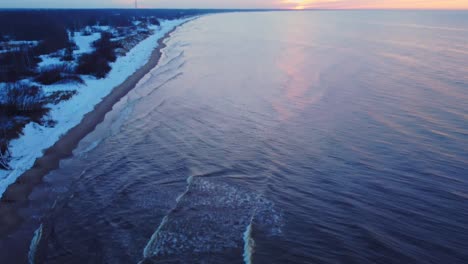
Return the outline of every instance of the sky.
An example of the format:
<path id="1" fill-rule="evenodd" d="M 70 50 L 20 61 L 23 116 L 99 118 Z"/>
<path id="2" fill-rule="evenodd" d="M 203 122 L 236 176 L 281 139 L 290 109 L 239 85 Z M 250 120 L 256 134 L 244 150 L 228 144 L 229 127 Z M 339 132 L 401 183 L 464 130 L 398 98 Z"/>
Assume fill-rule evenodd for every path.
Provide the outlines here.
<path id="1" fill-rule="evenodd" d="M 138 6 L 141 8 L 265 8 L 298 9 L 310 9 L 314 8 L 327 9 L 468 9 L 468 0 L 138 0 Z M 0 0 L 0 8 L 130 8 L 134 7 L 134 0 Z"/>

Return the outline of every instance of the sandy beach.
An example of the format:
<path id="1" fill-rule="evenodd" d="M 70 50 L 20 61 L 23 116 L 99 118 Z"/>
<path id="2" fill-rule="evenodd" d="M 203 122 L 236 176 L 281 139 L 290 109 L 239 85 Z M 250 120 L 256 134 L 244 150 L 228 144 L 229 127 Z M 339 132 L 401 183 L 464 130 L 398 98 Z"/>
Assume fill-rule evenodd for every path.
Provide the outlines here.
<path id="1" fill-rule="evenodd" d="M 104 98 L 100 103 L 95 106 L 94 110 L 86 114 L 78 125 L 71 129 L 65 134 L 51 147 L 44 151 L 44 155 L 36 160 L 33 167 L 21 175 L 16 182 L 8 187 L 0 201 L 0 236 L 4 236 L 14 231 L 17 227 L 21 225 L 22 220 L 18 213 L 19 209 L 27 205 L 29 196 L 35 186 L 41 182 L 43 177 L 53 170 L 58 168 L 61 160 L 69 157 L 73 155 L 73 151 L 81 140 L 87 135 L 95 129 L 97 125 L 103 121 L 106 115 L 120 99 L 136 86 L 138 82 L 158 64 L 162 51 L 166 46 L 164 42 L 178 27 L 176 27 L 162 38 L 158 42 L 158 46 L 152 53 L 147 63 L 139 69 L 122 83 L 113 89 L 111 93 Z"/>

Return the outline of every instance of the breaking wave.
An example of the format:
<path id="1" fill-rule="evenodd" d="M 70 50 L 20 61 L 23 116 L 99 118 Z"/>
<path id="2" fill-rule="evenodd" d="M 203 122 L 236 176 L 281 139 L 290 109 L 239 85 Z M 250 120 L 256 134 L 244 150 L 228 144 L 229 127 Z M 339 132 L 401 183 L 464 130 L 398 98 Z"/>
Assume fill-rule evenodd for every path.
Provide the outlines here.
<path id="1" fill-rule="evenodd" d="M 244 260 L 247 263 L 251 263 L 254 241 L 252 237 L 252 223 L 256 220 L 256 228 L 263 229 L 267 234 L 278 235 L 282 225 L 281 213 L 275 208 L 274 204 L 258 194 L 235 185 L 226 183 L 222 179 L 198 177 L 189 177 L 187 189 L 177 200 L 177 205 L 164 218 L 145 248 L 143 256 L 145 261 L 163 261 L 176 256 L 181 260 L 193 261 L 197 259 L 215 258 L 221 254 Z"/>
<path id="2" fill-rule="evenodd" d="M 247 227 L 243 237 L 244 243 L 244 250 L 243 255 L 244 263 L 247 264 L 252 264 L 252 257 L 254 249 L 255 243 L 255 242 L 252 236 L 252 221 Z"/>
<path id="3" fill-rule="evenodd" d="M 34 264 L 37 250 L 37 248 L 41 240 L 42 236 L 43 225 L 41 224 L 39 228 L 35 231 L 32 239 L 30 245 L 30 249 L 28 253 L 28 260 L 29 264 Z"/>

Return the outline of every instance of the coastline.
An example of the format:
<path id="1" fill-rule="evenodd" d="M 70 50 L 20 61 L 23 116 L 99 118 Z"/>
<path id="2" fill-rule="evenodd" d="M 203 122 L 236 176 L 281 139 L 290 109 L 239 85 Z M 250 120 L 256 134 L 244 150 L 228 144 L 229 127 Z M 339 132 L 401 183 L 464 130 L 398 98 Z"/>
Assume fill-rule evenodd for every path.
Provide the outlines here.
<path id="1" fill-rule="evenodd" d="M 43 155 L 35 160 L 34 165 L 19 176 L 14 183 L 7 187 L 0 200 L 0 238 L 9 234 L 22 224 L 23 220 L 18 214 L 18 210 L 24 207 L 28 204 L 28 198 L 34 187 L 41 182 L 43 177 L 51 171 L 59 168 L 60 161 L 73 156 L 73 151 L 78 145 L 81 140 L 95 129 L 97 125 L 103 121 L 106 115 L 118 101 L 134 88 L 142 78 L 158 65 L 163 50 L 166 46 L 165 41 L 173 32 L 186 23 L 197 17 L 193 17 L 176 26 L 159 39 L 157 47 L 153 50 L 147 62 L 127 78 L 124 82 L 117 86 L 96 105 L 92 111 L 85 114 L 80 122 L 61 136 L 52 146 L 43 151 Z"/>

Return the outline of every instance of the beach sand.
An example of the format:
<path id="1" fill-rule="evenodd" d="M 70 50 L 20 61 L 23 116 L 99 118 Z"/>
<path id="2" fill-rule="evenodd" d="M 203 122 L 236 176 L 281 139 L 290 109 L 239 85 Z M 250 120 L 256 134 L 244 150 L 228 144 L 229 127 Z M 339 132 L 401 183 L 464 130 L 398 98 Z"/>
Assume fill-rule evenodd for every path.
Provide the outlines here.
<path id="1" fill-rule="evenodd" d="M 111 93 L 104 98 L 100 103 L 96 105 L 93 111 L 86 114 L 78 125 L 71 129 L 65 134 L 51 147 L 44 151 L 44 155 L 36 160 L 32 168 L 21 175 L 14 184 L 10 185 L 3 195 L 0 201 L 0 238 L 11 233 L 23 223 L 18 211 L 28 204 L 28 198 L 35 186 L 41 182 L 43 177 L 53 170 L 58 168 L 61 160 L 72 156 L 74 150 L 82 139 L 96 128 L 97 125 L 103 121 L 106 115 L 120 99 L 136 86 L 139 81 L 157 65 L 161 57 L 162 51 L 166 46 L 164 41 L 183 23 L 168 33 L 158 41 L 158 47 L 153 51 L 149 61 L 121 84 L 113 89 Z"/>

